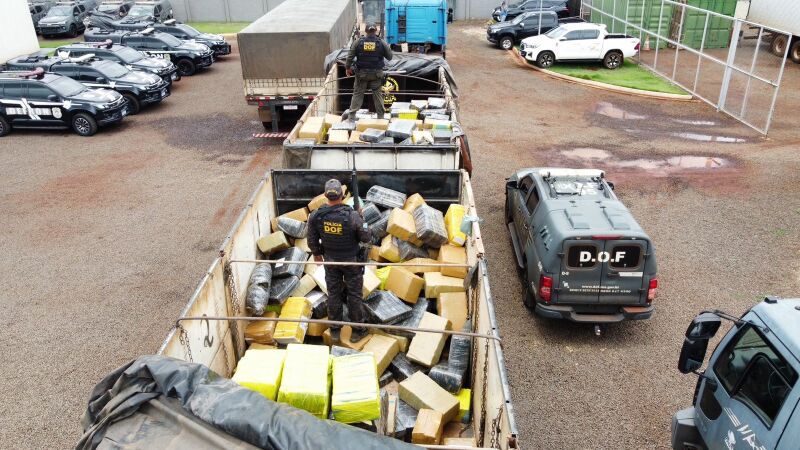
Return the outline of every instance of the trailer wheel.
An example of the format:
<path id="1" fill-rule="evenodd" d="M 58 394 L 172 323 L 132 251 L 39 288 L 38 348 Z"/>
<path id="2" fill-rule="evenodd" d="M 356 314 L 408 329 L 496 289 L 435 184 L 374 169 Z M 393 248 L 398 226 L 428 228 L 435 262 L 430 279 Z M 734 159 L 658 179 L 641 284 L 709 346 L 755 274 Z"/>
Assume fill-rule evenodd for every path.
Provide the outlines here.
<path id="1" fill-rule="evenodd" d="M 786 48 L 788 44 L 788 36 L 781 34 L 775 34 L 772 40 L 770 47 L 772 53 L 777 56 L 783 57 L 786 51 Z"/>
<path id="2" fill-rule="evenodd" d="M 791 48 L 790 49 L 789 56 L 793 62 L 800 64 L 800 39 L 793 41 Z"/>

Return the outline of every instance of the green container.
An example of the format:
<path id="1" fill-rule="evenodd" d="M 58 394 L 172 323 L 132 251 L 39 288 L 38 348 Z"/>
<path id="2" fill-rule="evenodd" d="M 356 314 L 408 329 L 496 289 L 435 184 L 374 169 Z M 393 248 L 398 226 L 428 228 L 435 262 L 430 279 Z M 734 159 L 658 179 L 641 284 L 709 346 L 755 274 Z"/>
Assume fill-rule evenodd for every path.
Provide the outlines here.
<path id="1" fill-rule="evenodd" d="M 595 0 L 592 6 L 609 14 L 634 24 L 641 25 L 645 29 L 665 38 L 669 36 L 673 13 L 672 5 L 664 4 L 662 13 L 662 2 L 658 0 Z M 609 32 L 630 34 L 635 37 L 640 37 L 639 30 L 627 26 L 622 22 L 592 10 L 591 21 L 594 23 L 605 24 Z M 656 49 L 656 37 L 650 36 L 650 49 Z M 641 36 L 643 49 L 648 38 L 648 34 L 642 33 Z M 660 39 L 658 43 L 659 48 L 666 48 L 667 42 Z M 659 17 L 661 17 L 661 26 L 659 32 Z"/>
<path id="2" fill-rule="evenodd" d="M 729 48 L 733 24 L 733 20 L 710 15 L 708 19 L 708 24 L 705 40 L 703 44 L 703 33 L 707 14 L 686 8 L 682 33 L 681 43 L 696 49 L 700 49 L 701 45 L 705 48 Z M 737 0 L 687 0 L 688 5 L 701 8 L 732 17 L 735 12 Z M 680 8 L 675 11 L 675 24 L 679 21 L 681 12 Z"/>

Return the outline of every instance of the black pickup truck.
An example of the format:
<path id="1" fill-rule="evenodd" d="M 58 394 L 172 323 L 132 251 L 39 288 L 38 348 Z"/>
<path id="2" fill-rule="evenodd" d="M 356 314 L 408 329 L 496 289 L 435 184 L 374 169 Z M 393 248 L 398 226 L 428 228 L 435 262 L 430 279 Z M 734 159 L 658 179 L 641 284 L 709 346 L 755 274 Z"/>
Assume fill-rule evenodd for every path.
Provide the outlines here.
<path id="1" fill-rule="evenodd" d="M 505 50 L 509 50 L 516 44 L 527 37 L 534 36 L 545 33 L 562 24 L 567 23 L 584 22 L 584 20 L 578 17 L 563 18 L 559 19 L 557 13 L 552 11 L 536 11 L 534 12 L 528 12 L 518 15 L 512 20 L 493 24 L 488 26 L 487 31 L 487 40 Z"/>

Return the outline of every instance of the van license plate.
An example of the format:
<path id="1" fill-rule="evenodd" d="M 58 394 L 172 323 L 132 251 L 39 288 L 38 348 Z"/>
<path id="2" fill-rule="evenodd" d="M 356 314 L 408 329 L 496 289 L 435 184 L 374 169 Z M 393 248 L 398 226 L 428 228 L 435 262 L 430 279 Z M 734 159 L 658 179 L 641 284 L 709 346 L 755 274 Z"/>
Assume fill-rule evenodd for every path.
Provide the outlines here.
<path id="1" fill-rule="evenodd" d="M 298 106 L 296 105 L 284 105 L 283 108 L 285 110 L 297 110 L 298 108 Z"/>

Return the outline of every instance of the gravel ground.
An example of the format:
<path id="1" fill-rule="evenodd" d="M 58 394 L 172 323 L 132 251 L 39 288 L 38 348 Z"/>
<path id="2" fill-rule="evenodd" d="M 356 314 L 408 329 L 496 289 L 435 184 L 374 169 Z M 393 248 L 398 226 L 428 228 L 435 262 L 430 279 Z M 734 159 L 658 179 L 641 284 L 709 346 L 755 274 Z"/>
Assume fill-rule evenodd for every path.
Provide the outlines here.
<path id="1" fill-rule="evenodd" d="M 670 414 L 690 402 L 695 379 L 679 375 L 675 367 L 683 331 L 696 311 L 713 306 L 740 313 L 767 293 L 788 296 L 800 292 L 798 269 L 800 201 L 797 181 L 796 135 L 790 121 L 800 99 L 793 92 L 783 101 L 769 141 L 700 103 L 672 103 L 618 95 L 550 79 L 517 63 L 509 54 L 487 45 L 479 22 L 451 26 L 448 60 L 455 71 L 461 94 L 461 116 L 470 137 L 475 165 L 474 182 L 484 235 L 521 440 L 526 448 L 663 448 L 668 445 Z M 180 81 L 168 101 L 87 140 L 65 132 L 20 131 L 0 141 L 0 242 L 6 253 L 0 272 L 5 301 L 0 315 L 3 364 L 0 369 L 0 440 L 5 448 L 66 448 L 74 444 L 80 433 L 79 420 L 91 387 L 106 373 L 140 354 L 155 352 L 262 173 L 279 162 L 278 148 L 249 137 L 262 129 L 252 109 L 243 103 L 237 57 L 233 55 L 197 76 Z M 610 326 L 602 338 L 593 337 L 590 327 L 537 319 L 523 308 L 512 253 L 503 220 L 503 179 L 517 167 L 545 165 L 606 168 L 620 195 L 657 244 L 661 284 L 656 315 L 650 321 Z M 799 70 L 788 70 L 785 87 L 796 84 Z M 684 166 L 701 162 L 699 170 L 673 165 L 679 155 Z"/>

